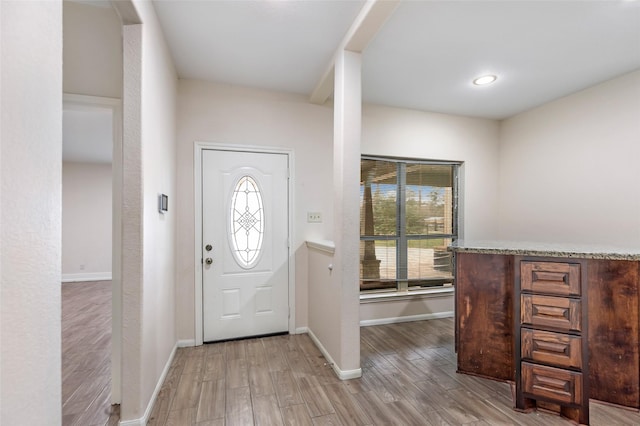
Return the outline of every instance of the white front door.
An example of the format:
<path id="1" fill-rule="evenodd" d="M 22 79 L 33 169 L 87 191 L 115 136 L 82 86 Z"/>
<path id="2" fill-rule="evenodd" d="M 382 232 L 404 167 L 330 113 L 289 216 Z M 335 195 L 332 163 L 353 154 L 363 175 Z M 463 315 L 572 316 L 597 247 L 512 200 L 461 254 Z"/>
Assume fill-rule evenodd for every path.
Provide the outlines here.
<path id="1" fill-rule="evenodd" d="M 288 196 L 288 158 L 287 154 L 205 150 L 202 154 L 202 217 L 203 334 L 203 341 L 207 342 L 288 331 L 289 301 Z"/>

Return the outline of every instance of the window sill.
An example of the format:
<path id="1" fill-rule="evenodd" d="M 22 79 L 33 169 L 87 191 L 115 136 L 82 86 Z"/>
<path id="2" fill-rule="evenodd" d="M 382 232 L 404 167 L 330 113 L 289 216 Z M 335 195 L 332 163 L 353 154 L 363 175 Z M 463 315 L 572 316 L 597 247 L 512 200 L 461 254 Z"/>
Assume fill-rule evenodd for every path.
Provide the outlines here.
<path id="1" fill-rule="evenodd" d="M 420 290 L 416 290 L 408 292 L 390 292 L 368 293 L 360 295 L 360 303 L 362 304 L 366 303 L 385 302 L 392 301 L 411 300 L 438 297 L 445 297 L 454 293 L 454 286 L 446 286 L 448 287 L 433 288 Z"/>

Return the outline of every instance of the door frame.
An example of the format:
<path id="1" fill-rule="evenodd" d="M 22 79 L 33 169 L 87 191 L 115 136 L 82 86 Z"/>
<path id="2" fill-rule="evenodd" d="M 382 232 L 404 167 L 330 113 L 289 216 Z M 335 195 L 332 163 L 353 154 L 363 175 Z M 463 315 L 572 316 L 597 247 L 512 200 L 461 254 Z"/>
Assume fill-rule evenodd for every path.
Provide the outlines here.
<path id="1" fill-rule="evenodd" d="M 194 146 L 194 189 L 195 235 L 194 258 L 195 278 L 194 283 L 195 305 L 195 346 L 203 345 L 203 287 L 202 248 L 203 244 L 202 232 L 202 155 L 204 150 L 227 151 L 249 153 L 286 154 L 289 173 L 288 178 L 288 241 L 288 303 L 289 309 L 288 330 L 290 334 L 295 334 L 295 263 L 292 257 L 292 245 L 295 240 L 293 231 L 294 205 L 293 195 L 294 165 L 293 151 L 289 149 L 272 147 L 224 144 L 209 142 L 195 141 Z"/>
<path id="2" fill-rule="evenodd" d="M 122 349 L 122 276 L 121 258 L 122 248 L 122 159 L 123 155 L 122 132 L 122 99 L 87 95 L 82 95 L 67 93 L 63 93 L 63 112 L 66 107 L 94 107 L 111 110 L 112 116 L 112 244 L 112 310 L 111 365 L 111 404 L 121 404 L 121 371 Z"/>

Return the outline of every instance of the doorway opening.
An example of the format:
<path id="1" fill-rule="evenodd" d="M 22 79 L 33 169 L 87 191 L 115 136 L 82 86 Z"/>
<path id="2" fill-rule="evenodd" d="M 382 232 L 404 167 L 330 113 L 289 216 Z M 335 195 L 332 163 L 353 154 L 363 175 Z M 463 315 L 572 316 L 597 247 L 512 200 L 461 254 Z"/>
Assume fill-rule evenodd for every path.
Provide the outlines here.
<path id="1" fill-rule="evenodd" d="M 83 424 L 98 413 L 109 416 L 109 405 L 120 403 L 121 315 L 121 216 L 120 212 L 121 198 L 121 103 L 119 99 L 68 94 L 63 95 L 63 148 L 62 233 L 62 329 L 62 372 L 63 424 Z"/>

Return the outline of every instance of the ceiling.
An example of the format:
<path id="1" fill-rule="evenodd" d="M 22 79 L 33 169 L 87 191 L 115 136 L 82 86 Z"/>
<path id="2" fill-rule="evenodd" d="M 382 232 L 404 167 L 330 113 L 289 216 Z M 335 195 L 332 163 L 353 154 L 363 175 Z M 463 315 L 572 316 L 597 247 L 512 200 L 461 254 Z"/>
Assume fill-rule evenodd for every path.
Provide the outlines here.
<path id="1" fill-rule="evenodd" d="M 363 52 L 363 98 L 365 102 L 437 112 L 494 119 L 503 119 L 596 84 L 640 68 L 640 1 L 626 0 L 592 1 L 414 1 L 402 0 Z M 199 1 L 155 0 L 154 4 L 181 78 L 195 79 L 310 95 L 331 63 L 333 55 L 366 2 L 362 1 L 298 1 L 276 0 L 248 1 Z M 493 85 L 479 87 L 472 84 L 474 78 L 488 72 L 499 77 Z"/>
<path id="2" fill-rule="evenodd" d="M 365 102 L 429 111 L 494 119 L 503 119 L 596 84 L 640 68 L 640 0 L 576 1 L 513 0 L 489 1 L 420 1 L 400 0 L 390 16 L 372 36 L 363 53 L 363 97 Z M 363 0 L 153 0 L 180 77 L 280 91 L 311 95 L 332 63 L 333 55 L 367 3 Z M 111 162 L 111 118 L 108 110 L 71 110 L 65 106 L 63 125 L 65 161 Z M 472 85 L 472 79 L 487 72 L 499 77 L 493 85 L 481 87 Z M 74 0 L 84 4 L 109 9 L 108 0 Z"/>

